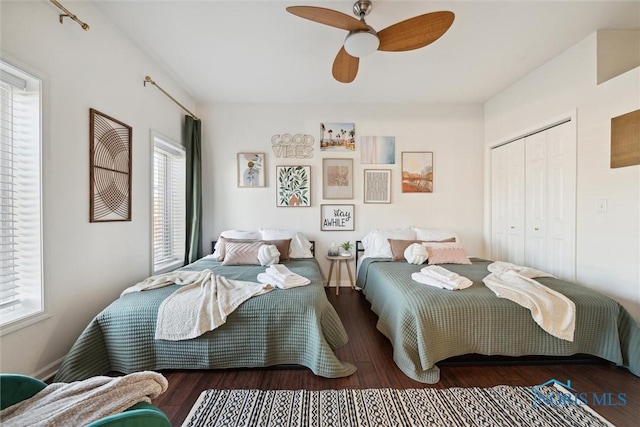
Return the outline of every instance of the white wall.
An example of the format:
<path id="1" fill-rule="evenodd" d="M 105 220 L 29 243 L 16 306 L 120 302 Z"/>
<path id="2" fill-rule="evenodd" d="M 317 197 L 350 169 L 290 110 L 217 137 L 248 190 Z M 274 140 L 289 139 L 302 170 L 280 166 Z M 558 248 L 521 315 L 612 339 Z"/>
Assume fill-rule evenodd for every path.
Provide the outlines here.
<path id="1" fill-rule="evenodd" d="M 610 119 L 614 117 L 640 108 L 640 68 L 631 70 L 600 85 L 596 85 L 597 41 L 595 33 L 494 97 L 485 104 L 484 140 L 488 151 L 490 145 L 572 110 L 577 110 L 577 281 L 612 297 L 625 306 L 636 319 L 640 321 L 640 166 L 613 169 L 609 168 L 610 156 Z M 608 212 L 602 213 L 597 210 L 599 200 L 607 200 Z M 485 225 L 485 236 L 489 231 Z"/>
<path id="2" fill-rule="evenodd" d="M 2 1 L 0 5 L 1 53 L 5 60 L 43 79 L 43 137 L 44 239 L 46 306 L 50 316 L 46 319 L 0 337 L 0 371 L 30 374 L 45 378 L 67 352 L 82 330 L 94 316 L 134 281 L 146 278 L 150 274 L 151 128 L 177 141 L 181 141 L 183 114 L 180 109 L 152 86 L 143 87 L 144 76 L 148 74 L 189 108 L 196 105 L 164 72 L 117 30 L 89 2 L 75 2 L 69 6 L 77 16 L 92 27 L 86 32 L 68 18 L 62 25 L 58 22 L 59 10 L 47 1 L 12 2 Z M 132 222 L 89 224 L 89 108 L 93 108 L 133 126 L 133 184 Z"/>
<path id="3" fill-rule="evenodd" d="M 209 250 L 211 241 L 223 230 L 232 228 L 249 230 L 261 227 L 295 229 L 303 232 L 317 243 L 317 257 L 326 275 L 328 269 L 323 257 L 332 241 L 340 242 L 360 240 L 370 229 L 415 226 L 450 229 L 458 232 L 462 242 L 471 255 L 484 256 L 482 233 L 483 116 L 481 106 L 377 105 L 336 104 L 332 105 L 254 105 L 224 104 L 200 108 L 199 113 L 203 119 L 203 142 L 204 217 L 203 230 L 205 250 Z M 355 122 L 357 141 L 358 136 L 396 136 L 396 163 L 392 165 L 361 165 L 359 149 L 352 153 L 319 151 L 320 122 Z M 311 165 L 312 207 L 276 207 L 275 165 L 298 164 Z M 401 151 L 432 151 L 434 155 L 434 194 L 401 193 Z M 354 158 L 354 200 L 322 200 L 322 158 Z M 236 153 L 246 151 L 266 152 L 267 188 L 236 188 Z M 282 133 L 311 135 L 315 138 L 313 159 L 277 159 L 271 147 L 271 136 Z M 392 204 L 363 204 L 363 173 L 365 169 L 392 169 Z M 355 231 L 320 231 L 320 208 L 320 204 L 355 204 Z"/>

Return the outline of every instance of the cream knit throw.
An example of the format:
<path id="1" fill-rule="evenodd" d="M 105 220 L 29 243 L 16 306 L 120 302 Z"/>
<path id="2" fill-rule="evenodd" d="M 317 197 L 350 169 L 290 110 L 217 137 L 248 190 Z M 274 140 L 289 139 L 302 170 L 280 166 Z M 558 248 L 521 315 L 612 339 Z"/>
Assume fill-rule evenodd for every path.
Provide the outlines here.
<path id="1" fill-rule="evenodd" d="M 101 419 L 107 416 L 120 413 L 137 403 L 143 401 L 149 402 L 154 398 L 165 392 L 169 384 L 164 376 L 156 372 L 144 371 L 118 377 L 97 376 L 81 381 L 69 383 L 54 383 L 49 385 L 32 397 L 0 411 L 0 418 L 2 426 L 9 427 L 32 426 L 81 426 Z"/>

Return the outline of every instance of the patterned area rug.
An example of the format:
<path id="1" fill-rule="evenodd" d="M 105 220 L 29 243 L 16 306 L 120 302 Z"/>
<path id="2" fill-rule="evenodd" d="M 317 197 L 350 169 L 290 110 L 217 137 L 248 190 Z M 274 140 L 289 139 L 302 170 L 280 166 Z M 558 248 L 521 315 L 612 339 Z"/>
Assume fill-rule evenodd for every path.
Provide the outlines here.
<path id="1" fill-rule="evenodd" d="M 369 427 L 394 426 L 440 426 L 444 427 L 473 426 L 613 426 L 582 402 L 570 399 L 571 395 L 552 386 L 530 387 L 497 386 L 490 388 L 408 389 L 404 390 L 384 389 L 308 391 L 299 390 L 207 390 L 202 393 L 184 422 L 182 427 L 211 426 L 286 426 Z"/>

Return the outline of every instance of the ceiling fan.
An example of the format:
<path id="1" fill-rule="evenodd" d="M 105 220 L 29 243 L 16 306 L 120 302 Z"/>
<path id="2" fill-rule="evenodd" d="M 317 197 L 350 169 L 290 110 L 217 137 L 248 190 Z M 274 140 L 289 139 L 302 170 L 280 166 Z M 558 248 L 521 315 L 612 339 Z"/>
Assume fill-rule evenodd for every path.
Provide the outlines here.
<path id="1" fill-rule="evenodd" d="M 441 11 L 429 13 L 413 17 L 390 26 L 378 32 L 366 23 L 364 18 L 369 14 L 372 8 L 372 3 L 368 0 L 359 0 L 353 6 L 353 12 L 359 19 L 354 18 L 346 14 L 330 9 L 311 6 L 296 6 L 286 7 L 287 11 L 297 16 L 316 22 L 349 31 L 347 36 L 333 63 L 332 72 L 334 78 L 338 81 L 344 83 L 351 83 L 357 75 L 360 57 L 368 55 L 376 50 L 396 52 L 418 49 L 428 45 L 442 36 L 451 27 L 455 16 L 453 12 L 447 11 Z"/>

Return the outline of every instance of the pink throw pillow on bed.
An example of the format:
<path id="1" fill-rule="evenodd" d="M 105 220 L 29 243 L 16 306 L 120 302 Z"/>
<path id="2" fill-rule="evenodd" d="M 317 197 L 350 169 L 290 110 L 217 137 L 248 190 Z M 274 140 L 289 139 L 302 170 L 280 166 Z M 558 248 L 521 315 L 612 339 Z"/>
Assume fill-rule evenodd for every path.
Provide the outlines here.
<path id="1" fill-rule="evenodd" d="M 463 247 L 457 243 L 422 243 L 427 247 L 428 259 L 428 265 L 439 264 L 472 264 L 467 256 Z"/>
<path id="2" fill-rule="evenodd" d="M 226 252 L 225 257 L 222 263 L 224 265 L 260 265 L 258 257 L 259 251 L 262 246 L 264 246 L 264 243 L 260 241 L 254 242 L 226 242 L 225 247 Z"/>

